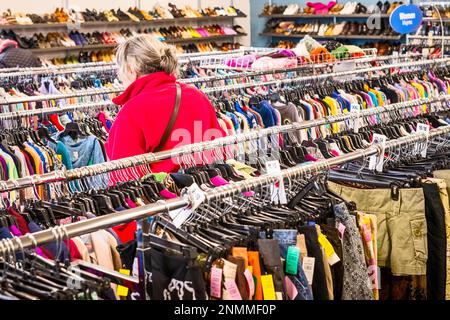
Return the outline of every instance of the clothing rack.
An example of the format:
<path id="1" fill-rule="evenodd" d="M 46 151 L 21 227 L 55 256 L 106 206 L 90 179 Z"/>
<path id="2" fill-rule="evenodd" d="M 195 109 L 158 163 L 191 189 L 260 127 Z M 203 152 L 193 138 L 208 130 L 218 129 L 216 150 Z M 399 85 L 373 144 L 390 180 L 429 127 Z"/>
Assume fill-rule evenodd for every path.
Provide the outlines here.
<path id="1" fill-rule="evenodd" d="M 421 105 L 450 99 L 450 95 L 443 95 L 438 97 L 429 99 L 420 99 L 379 107 L 367 109 L 357 112 L 352 112 L 335 116 L 330 116 L 323 118 L 294 123 L 287 125 L 261 129 L 233 136 L 229 136 L 211 141 L 207 141 L 184 146 L 170 150 L 154 153 L 149 153 L 107 162 L 90 166 L 68 170 L 59 170 L 39 175 L 34 175 L 13 180 L 4 181 L 0 181 L 0 192 L 6 192 L 28 187 L 33 187 L 37 185 L 49 183 L 70 181 L 82 178 L 106 173 L 137 166 L 145 165 L 188 154 L 193 154 L 212 149 L 259 139 L 264 136 L 272 135 L 310 128 L 363 117 L 394 111 Z"/>
<path id="2" fill-rule="evenodd" d="M 382 66 L 360 69 L 341 72 L 329 73 L 319 75 L 305 76 L 281 80 L 274 80 L 263 82 L 258 82 L 225 86 L 219 87 L 202 89 L 205 94 L 230 90 L 247 88 L 259 86 L 275 85 L 279 85 L 284 83 L 299 82 L 324 79 L 324 78 L 341 77 L 362 73 L 366 73 L 394 68 L 411 67 L 418 66 L 431 65 L 441 63 L 450 63 L 450 58 L 440 58 L 442 59 L 426 60 L 413 62 L 397 63 Z M 77 97 L 103 94 L 118 93 L 122 92 L 124 88 L 107 88 L 105 89 L 95 89 L 81 90 L 77 92 L 66 94 L 48 95 L 13 98 L 10 99 L 0 98 L 0 105 L 44 101 L 70 98 Z M 271 74 L 272 70 L 267 70 L 265 74 Z M 247 77 L 244 74 L 240 77 Z M 182 79 L 180 82 L 187 81 Z"/>
<path id="3" fill-rule="evenodd" d="M 70 238 L 136 220 L 138 220 L 161 213 L 183 208 L 192 204 L 189 198 L 177 198 L 164 201 L 159 201 L 153 204 L 143 206 L 82 221 L 56 227 L 31 234 L 11 239 L 4 239 L 0 241 L 0 255 L 11 254 L 16 251 L 37 247 L 55 241 L 61 241 L 65 238 Z M 277 182 L 281 177 L 290 179 L 305 175 L 318 173 L 335 166 L 359 159 L 375 155 L 381 155 L 381 153 L 387 150 L 391 150 L 404 145 L 414 143 L 421 141 L 448 134 L 450 133 L 450 126 L 446 126 L 431 130 L 428 134 L 424 133 L 419 133 L 412 136 L 403 137 L 398 139 L 387 141 L 384 151 L 380 146 L 372 146 L 366 149 L 354 151 L 344 155 L 304 165 L 283 170 L 279 173 L 273 175 L 269 174 L 220 187 L 204 192 L 206 202 L 225 198 L 259 186 Z"/>
<path id="4" fill-rule="evenodd" d="M 106 101 L 104 102 L 100 102 L 80 104 L 71 105 L 56 107 L 44 108 L 28 110 L 23 110 L 12 112 L 0 113 L 0 120 L 3 120 L 19 118 L 37 115 L 41 115 L 61 113 L 78 110 L 93 109 L 113 107 L 119 107 L 110 101 Z"/>
<path id="5" fill-rule="evenodd" d="M 393 56 L 395 55 L 388 56 L 368 57 L 364 57 L 356 59 L 340 60 L 336 62 L 312 64 L 301 65 L 293 68 L 275 69 L 256 71 L 242 71 L 241 73 L 222 75 L 210 76 L 188 79 L 183 79 L 183 83 L 190 84 L 232 79 L 255 76 L 292 72 L 299 71 L 309 68 L 315 69 L 323 67 L 331 66 L 337 63 L 349 62 L 353 62 L 356 64 L 362 63 L 379 62 L 384 62 L 390 60 L 394 60 L 397 64 L 399 60 L 404 60 L 423 57 L 421 54 L 404 54 L 406 55 Z M 233 70 L 232 68 L 229 70 Z"/>
<path id="6" fill-rule="evenodd" d="M 367 73 L 385 70 L 387 69 L 396 68 L 413 67 L 429 65 L 433 65 L 441 63 L 450 64 L 450 58 L 441 58 L 439 59 L 427 60 L 412 62 L 398 63 L 387 65 L 340 72 L 320 74 L 320 75 L 305 76 L 288 79 L 272 80 L 268 81 L 239 84 L 203 89 L 206 94 L 224 91 L 256 87 L 265 86 L 286 84 L 298 82 L 311 81 L 315 81 L 323 79 L 338 78 L 361 73 Z"/>
<path id="7" fill-rule="evenodd" d="M 65 74 L 72 73 L 91 72 L 107 70 L 113 70 L 117 69 L 117 64 L 113 62 L 91 62 L 89 63 L 71 64 L 59 66 L 40 67 L 30 68 L 23 70 L 23 68 L 16 68 L 0 69 L 0 77 L 12 77 L 29 76 L 45 74 Z M 196 61 L 202 61 L 203 57 L 222 56 L 227 57 L 248 52 L 269 52 L 274 49 L 269 48 L 245 47 L 244 48 L 225 52 L 218 51 L 208 52 L 188 53 L 179 55 L 179 63 L 182 64 L 190 63 Z"/>

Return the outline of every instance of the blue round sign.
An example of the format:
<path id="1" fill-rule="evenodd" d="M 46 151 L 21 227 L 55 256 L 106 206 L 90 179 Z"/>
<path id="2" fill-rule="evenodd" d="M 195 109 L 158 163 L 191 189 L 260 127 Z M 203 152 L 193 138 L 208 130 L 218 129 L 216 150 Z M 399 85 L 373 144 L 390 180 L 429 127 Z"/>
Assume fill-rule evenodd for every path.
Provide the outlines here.
<path id="1" fill-rule="evenodd" d="M 415 32 L 419 27 L 422 21 L 423 15 L 421 9 L 417 5 L 410 4 L 406 5 L 402 5 L 398 7 L 391 13 L 390 18 L 390 24 L 393 29 L 397 32 L 401 34 L 406 34 Z"/>

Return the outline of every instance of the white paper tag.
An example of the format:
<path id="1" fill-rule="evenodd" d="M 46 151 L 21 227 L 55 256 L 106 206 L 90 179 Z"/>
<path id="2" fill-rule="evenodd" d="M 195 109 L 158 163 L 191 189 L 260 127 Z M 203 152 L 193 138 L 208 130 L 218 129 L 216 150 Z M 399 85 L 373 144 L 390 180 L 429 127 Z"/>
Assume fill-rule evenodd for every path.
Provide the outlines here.
<path id="1" fill-rule="evenodd" d="M 312 285 L 314 273 L 315 258 L 313 257 L 304 257 L 302 264 L 303 264 L 303 269 L 309 285 Z"/>
<path id="2" fill-rule="evenodd" d="M 421 157 L 426 158 L 428 142 L 429 136 L 430 128 L 427 124 L 419 123 L 417 125 L 416 134 L 421 134 L 425 133 L 426 134 L 426 138 L 425 145 L 423 145 L 420 142 L 416 143 L 417 152 L 420 152 L 421 156 Z"/>
<path id="3" fill-rule="evenodd" d="M 267 161 L 266 164 L 266 173 L 270 175 L 279 176 L 279 181 L 277 186 L 273 183 L 270 187 L 271 193 L 271 199 L 273 203 L 287 204 L 287 200 L 284 183 L 283 179 L 281 175 L 281 169 L 280 164 L 278 160 L 274 160 L 272 161 Z"/>
<path id="4" fill-rule="evenodd" d="M 378 157 L 378 155 L 374 155 L 370 157 L 369 166 L 369 170 L 375 170 L 379 172 L 382 172 L 383 168 L 384 157 L 384 153 L 386 145 L 387 137 L 383 135 L 379 134 L 374 134 L 373 137 L 373 144 L 381 146 L 381 152 Z"/>
<path id="5" fill-rule="evenodd" d="M 355 117 L 353 119 L 353 131 L 356 133 L 358 133 L 361 126 L 361 119 L 360 114 L 361 108 L 359 104 L 351 104 L 351 112 L 354 113 L 355 113 Z"/>
<path id="6" fill-rule="evenodd" d="M 76 161 L 79 157 L 79 153 L 77 151 L 73 151 L 72 156 L 73 154 L 73 158 L 72 161 Z"/>
<path id="7" fill-rule="evenodd" d="M 171 211 L 169 214 L 172 219 L 174 225 L 178 228 L 184 223 L 201 204 L 205 199 L 205 194 L 196 183 L 195 183 L 190 186 L 182 190 L 181 196 L 189 201 L 190 205 L 187 207 Z"/>

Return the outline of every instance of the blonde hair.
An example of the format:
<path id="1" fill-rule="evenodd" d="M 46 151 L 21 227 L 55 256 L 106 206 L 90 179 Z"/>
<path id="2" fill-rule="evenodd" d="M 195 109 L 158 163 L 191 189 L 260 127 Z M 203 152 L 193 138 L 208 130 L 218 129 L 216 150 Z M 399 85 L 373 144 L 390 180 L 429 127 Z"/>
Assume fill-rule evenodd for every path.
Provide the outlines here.
<path id="1" fill-rule="evenodd" d="M 178 73 L 178 61 L 175 47 L 161 42 L 154 37 L 148 34 L 141 34 L 127 40 L 127 41 L 119 45 L 116 50 L 116 60 L 119 67 L 119 72 L 125 74 L 128 70 L 132 70 L 139 76 L 150 74 L 156 72 L 162 71 L 169 75 Z"/>

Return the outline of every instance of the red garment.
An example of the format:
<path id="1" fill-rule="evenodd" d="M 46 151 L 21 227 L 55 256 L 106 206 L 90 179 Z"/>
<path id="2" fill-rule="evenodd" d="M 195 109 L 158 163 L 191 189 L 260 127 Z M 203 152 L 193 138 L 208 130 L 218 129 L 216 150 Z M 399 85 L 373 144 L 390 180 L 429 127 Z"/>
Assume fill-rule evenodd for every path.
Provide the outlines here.
<path id="1" fill-rule="evenodd" d="M 80 253 L 78 248 L 71 238 L 68 242 L 67 238 L 64 242 L 68 248 L 68 249 L 70 253 L 70 260 L 73 261 L 78 260 L 82 260 L 82 258 L 81 253 Z"/>
<path id="2" fill-rule="evenodd" d="M 27 223 L 24 217 L 19 213 L 11 207 L 8 208 L 8 213 L 15 218 L 17 222 L 18 228 L 22 234 L 30 233 L 30 231 Z"/>
<path id="3" fill-rule="evenodd" d="M 158 145 L 167 126 L 174 107 L 176 96 L 175 77 L 162 72 L 158 72 L 141 77 L 134 82 L 121 95 L 112 100 L 115 104 L 123 105 L 111 129 L 108 140 L 105 145 L 107 154 L 110 160 L 114 160 L 126 157 L 152 152 Z M 215 111 L 207 97 L 202 92 L 191 86 L 181 84 L 182 91 L 180 109 L 172 134 L 162 150 L 169 150 L 181 146 L 225 136 L 226 134 L 220 126 L 216 117 Z M 150 165 L 153 172 L 176 172 L 179 168 L 175 161 L 170 159 Z"/>
<path id="4" fill-rule="evenodd" d="M 50 122 L 56 127 L 58 131 L 64 131 L 65 129 L 63 125 L 61 123 L 57 114 L 53 114 L 49 116 Z"/>
<path id="5" fill-rule="evenodd" d="M 119 238 L 122 243 L 125 243 L 129 241 L 134 240 L 135 236 L 135 233 L 137 229 L 137 225 L 136 221 L 132 221 L 132 222 L 113 227 L 112 228 Z"/>

